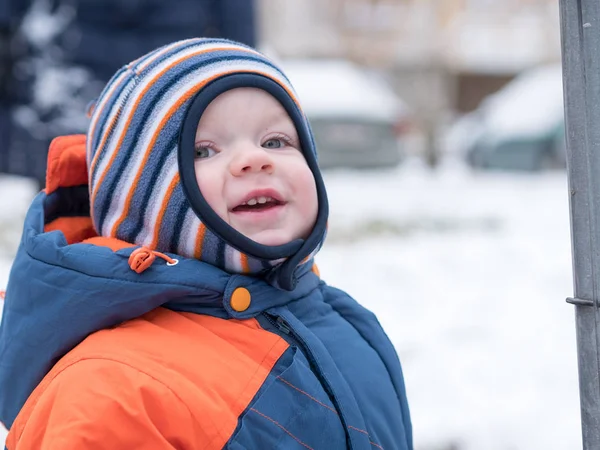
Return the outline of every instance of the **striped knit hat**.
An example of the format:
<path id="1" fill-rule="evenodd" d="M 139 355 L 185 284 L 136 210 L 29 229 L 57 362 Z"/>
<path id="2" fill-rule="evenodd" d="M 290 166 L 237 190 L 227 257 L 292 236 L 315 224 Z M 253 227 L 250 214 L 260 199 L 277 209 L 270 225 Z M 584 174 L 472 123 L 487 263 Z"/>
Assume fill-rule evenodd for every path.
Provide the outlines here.
<path id="1" fill-rule="evenodd" d="M 296 269 L 309 263 L 324 241 L 328 210 L 326 193 L 317 163 L 314 142 L 310 128 L 289 82 L 280 69 L 256 50 L 234 42 L 220 39 L 188 39 L 162 47 L 121 68 L 107 84 L 96 103 L 91 119 L 87 139 L 87 159 L 92 220 L 98 235 L 115 238 L 161 251 L 199 259 L 233 273 L 268 275 L 268 279 L 281 288 L 290 290 L 294 288 Z M 201 116 L 210 102 L 223 92 L 238 87 L 254 87 L 262 89 L 272 95 L 282 104 L 297 128 L 303 153 L 316 181 L 319 210 L 316 223 L 309 237 L 278 246 L 265 246 L 247 238 L 227 224 L 208 206 L 197 184 L 194 167 L 194 144 L 196 129 Z"/>

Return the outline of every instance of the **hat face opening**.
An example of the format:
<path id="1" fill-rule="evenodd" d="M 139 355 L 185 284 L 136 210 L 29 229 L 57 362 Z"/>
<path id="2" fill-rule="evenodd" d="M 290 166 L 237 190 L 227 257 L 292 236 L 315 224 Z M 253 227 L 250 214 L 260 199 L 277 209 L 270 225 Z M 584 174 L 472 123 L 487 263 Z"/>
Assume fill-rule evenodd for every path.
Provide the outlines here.
<path id="1" fill-rule="evenodd" d="M 207 228 L 240 251 L 258 259 L 272 260 L 291 257 L 311 242 L 321 242 L 324 232 L 328 209 L 326 193 L 315 155 L 313 139 L 307 122 L 292 98 L 281 85 L 270 79 L 258 74 L 240 73 L 225 76 L 211 82 L 193 99 L 186 113 L 179 140 L 178 157 L 182 187 L 192 208 Z M 296 127 L 303 155 L 315 181 L 317 191 L 318 211 L 315 224 L 307 239 L 297 239 L 283 245 L 269 246 L 257 243 L 240 233 L 223 220 L 208 204 L 198 185 L 194 168 L 196 130 L 201 117 L 208 106 L 217 96 L 232 89 L 241 87 L 249 87 L 262 89 L 275 98 L 284 108 Z M 309 252 L 304 257 L 308 256 Z"/>

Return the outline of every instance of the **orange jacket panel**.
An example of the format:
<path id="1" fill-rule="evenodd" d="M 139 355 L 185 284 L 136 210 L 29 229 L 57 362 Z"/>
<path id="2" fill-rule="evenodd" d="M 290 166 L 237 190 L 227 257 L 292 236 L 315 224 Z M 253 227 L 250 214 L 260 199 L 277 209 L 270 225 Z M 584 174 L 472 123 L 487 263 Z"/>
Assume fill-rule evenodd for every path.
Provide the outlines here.
<path id="1" fill-rule="evenodd" d="M 8 450 L 42 449 L 220 449 L 226 444 L 237 426 L 239 416 L 249 404 L 288 345 L 283 339 L 262 329 L 254 319 L 242 321 L 222 319 L 190 313 L 180 313 L 161 308 L 112 329 L 94 333 L 59 361 L 31 395 L 11 429 L 7 441 Z"/>

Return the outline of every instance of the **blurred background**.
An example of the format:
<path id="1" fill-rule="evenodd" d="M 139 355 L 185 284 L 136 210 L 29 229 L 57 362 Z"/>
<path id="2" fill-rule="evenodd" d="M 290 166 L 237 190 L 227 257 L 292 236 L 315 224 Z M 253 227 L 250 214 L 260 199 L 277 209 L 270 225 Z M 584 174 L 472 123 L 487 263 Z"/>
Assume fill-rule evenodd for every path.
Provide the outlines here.
<path id="1" fill-rule="evenodd" d="M 324 280 L 345 290 L 378 315 L 403 361 L 417 450 L 464 450 L 581 449 L 574 312 L 563 300 L 572 293 L 569 218 L 566 175 L 558 2 L 554 0 L 255 0 L 0 0 L 0 290 L 6 283 L 27 206 L 44 181 L 46 148 L 53 136 L 85 130 L 87 104 L 96 97 L 109 77 L 123 64 L 160 45 L 192 36 L 221 36 L 250 44 L 277 60 L 292 81 L 313 127 L 331 203 L 328 241 L 316 259 Z"/>

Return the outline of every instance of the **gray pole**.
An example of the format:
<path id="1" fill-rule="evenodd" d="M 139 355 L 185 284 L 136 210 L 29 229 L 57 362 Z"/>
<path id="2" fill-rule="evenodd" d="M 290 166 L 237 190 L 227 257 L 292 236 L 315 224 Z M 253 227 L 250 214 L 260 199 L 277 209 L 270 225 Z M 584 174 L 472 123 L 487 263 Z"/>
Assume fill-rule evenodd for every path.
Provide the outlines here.
<path id="1" fill-rule="evenodd" d="M 560 0 L 564 98 L 571 225 L 571 236 L 573 256 L 574 298 L 566 300 L 575 305 L 583 449 L 600 450 L 600 382 L 599 378 L 600 320 L 599 300 L 600 296 L 600 50 L 600 2 L 596 0 Z"/>

